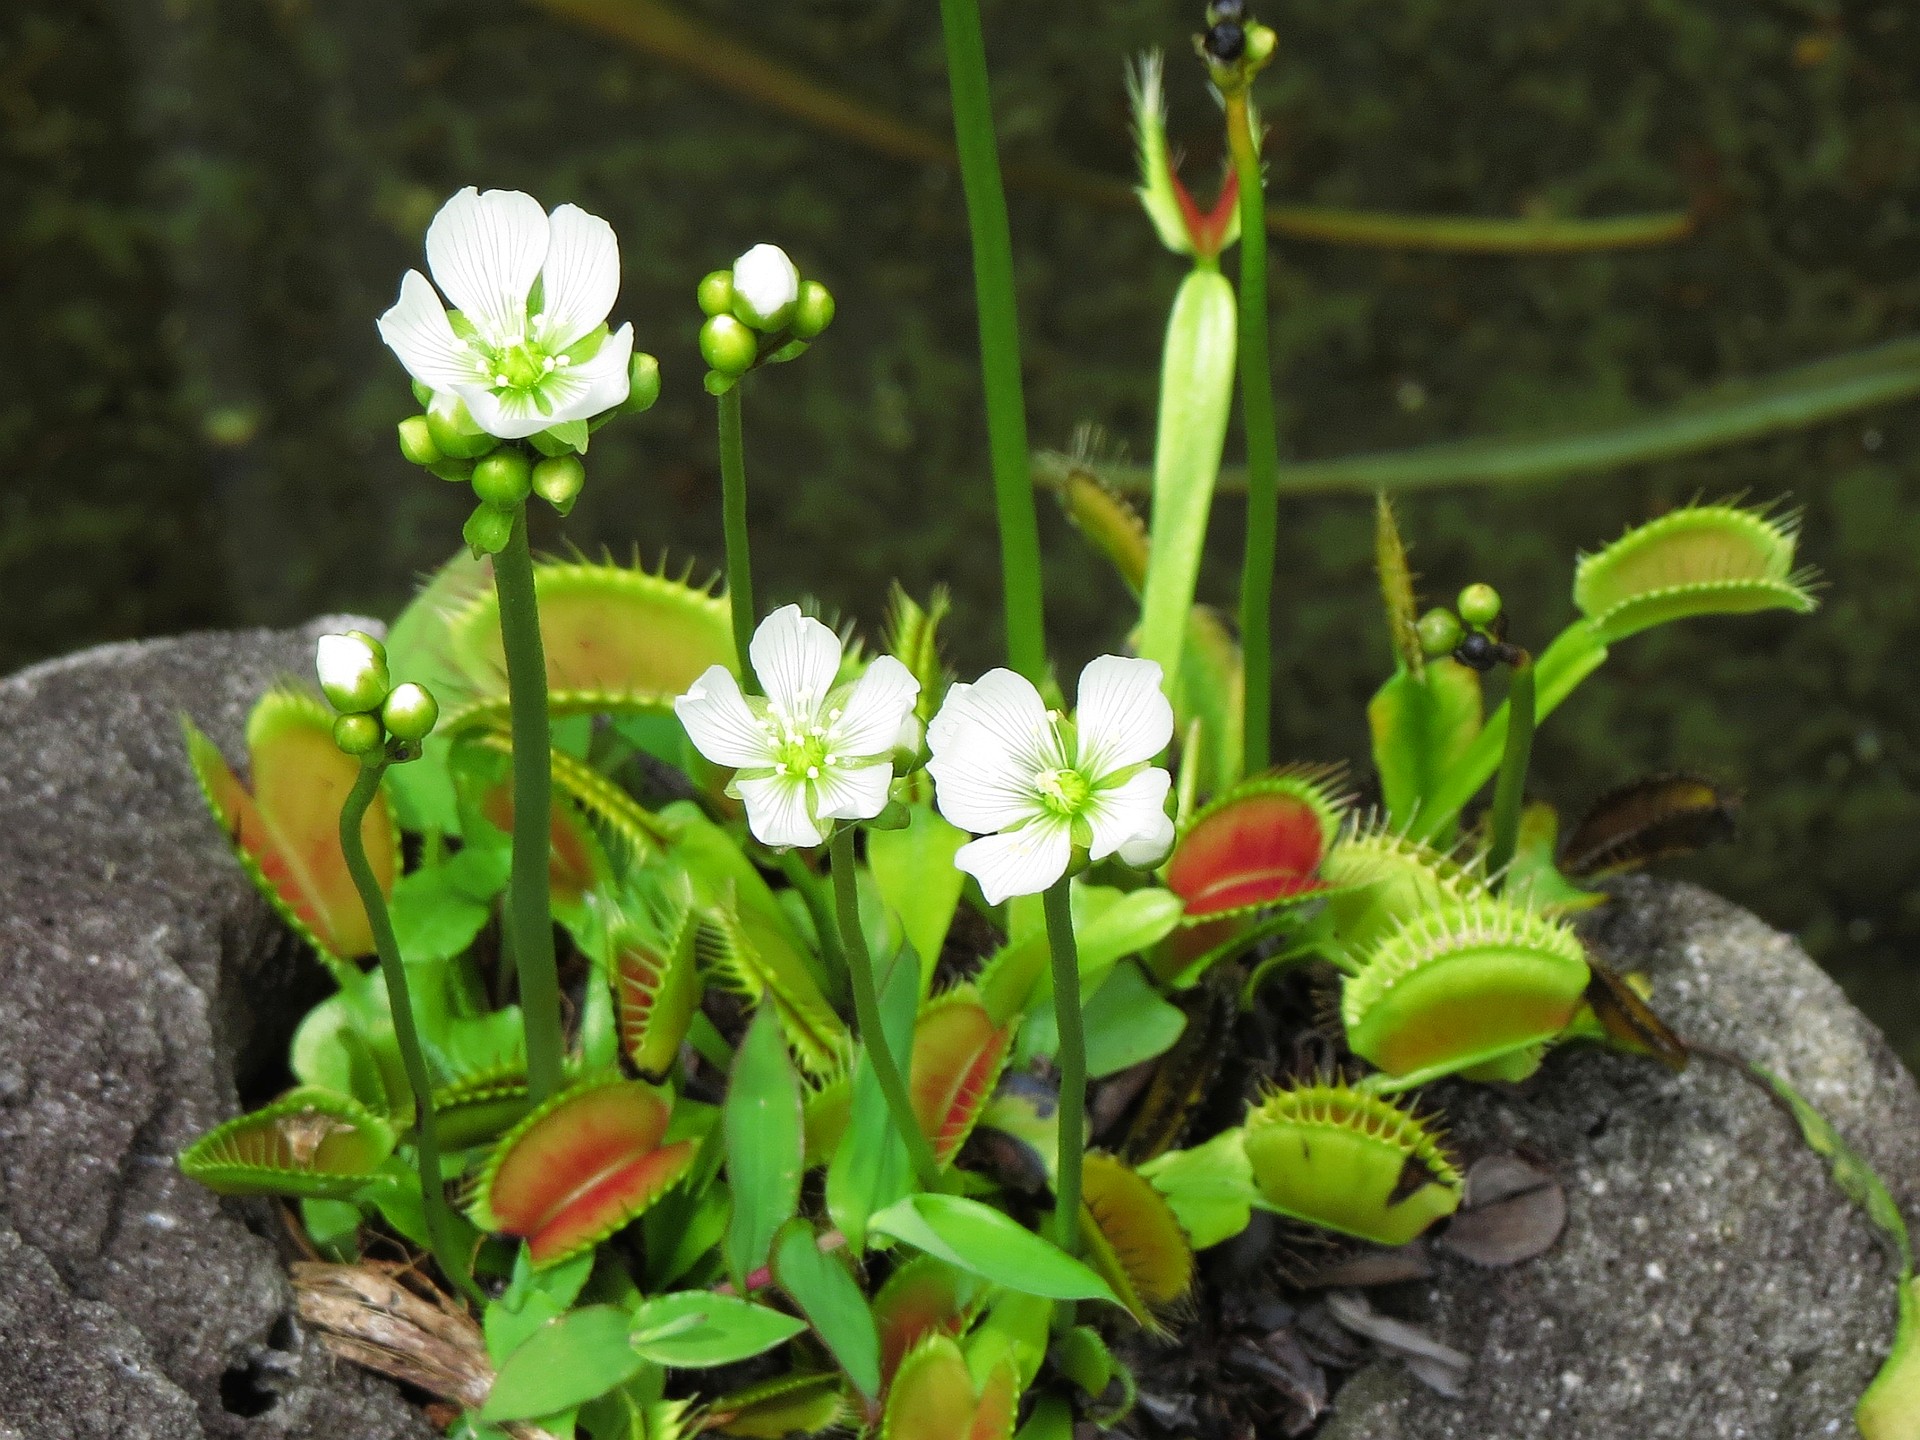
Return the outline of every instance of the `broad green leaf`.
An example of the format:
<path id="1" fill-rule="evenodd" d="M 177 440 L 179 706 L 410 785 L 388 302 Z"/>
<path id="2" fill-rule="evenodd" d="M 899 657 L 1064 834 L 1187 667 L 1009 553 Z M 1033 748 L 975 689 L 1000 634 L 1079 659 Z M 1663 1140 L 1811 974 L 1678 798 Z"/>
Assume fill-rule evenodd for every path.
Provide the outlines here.
<path id="1" fill-rule="evenodd" d="M 1164 1052 L 1177 1040 L 1187 1022 L 1184 1013 L 1163 998 L 1134 963 L 1123 962 L 1115 966 L 1099 989 L 1084 1000 L 1082 1011 L 1087 1044 L 1086 1062 L 1089 1079 L 1099 1079 Z M 1036 1056 L 1053 1056 L 1058 1050 L 1057 1016 L 1050 1005 L 1033 1008 L 1020 1033 L 1016 1055 L 1022 1064 Z"/>
<path id="2" fill-rule="evenodd" d="M 744 1289 L 745 1276 L 766 1263 L 773 1238 L 782 1225 L 797 1213 L 804 1154 L 802 1098 L 799 1079 L 786 1048 L 773 1006 L 761 1005 L 734 1059 L 725 1105 L 723 1123 L 733 1210 L 726 1241 L 727 1263 L 738 1287 Z"/>
<path id="3" fill-rule="evenodd" d="M 1049 1393 L 1040 1397 L 1029 1419 L 1017 1433 L 1015 1440 L 1073 1440 L 1075 1429 L 1072 1407 L 1064 1397 Z"/>
<path id="4" fill-rule="evenodd" d="M 839 1257 L 821 1252 L 812 1225 L 797 1217 L 784 1226 L 775 1241 L 772 1268 L 777 1284 L 796 1304 L 855 1386 L 870 1399 L 878 1398 L 880 1382 L 880 1347 L 877 1329 L 869 1305 L 846 1265 Z"/>
<path id="5" fill-rule="evenodd" d="M 447 620 L 489 585 L 489 568 L 464 549 L 434 573 L 394 622 L 386 638 L 390 669 L 396 678 L 422 684 L 434 695 L 444 714 L 466 707 L 474 694 L 452 664 L 448 641 Z M 450 737 L 438 730 L 425 741 L 420 760 L 390 769 L 386 782 L 403 827 L 414 832 L 460 833 L 459 807 L 449 767 Z"/>
<path id="6" fill-rule="evenodd" d="M 1447 657 L 1427 663 L 1420 673 L 1402 667 L 1380 687 L 1368 706 L 1374 765 L 1379 774 L 1390 826 L 1405 827 L 1426 805 L 1429 798 L 1461 760 L 1482 728 L 1482 686 L 1477 672 Z"/>
<path id="7" fill-rule="evenodd" d="M 1097 1299 L 1119 1304 L 1109 1287 L 1092 1270 L 998 1210 L 964 1197 L 922 1193 L 908 1196 L 870 1217 L 869 1230 L 888 1235 L 988 1280 L 1023 1292 L 1056 1300 Z"/>
<path id="8" fill-rule="evenodd" d="M 860 1046 L 855 1063 L 849 1121 L 843 1142 L 832 1155 L 826 1178 L 826 1198 L 830 1216 L 857 1255 L 865 1249 L 867 1216 L 909 1192 L 913 1183 L 911 1163 L 864 1045 Z M 903 1057 L 911 1053 L 921 967 L 910 945 L 902 949 L 881 981 L 880 1010 L 890 1054 Z"/>
<path id="9" fill-rule="evenodd" d="M 867 862 L 882 900 L 899 918 L 907 939 L 919 955 L 929 958 L 922 975 L 922 1000 L 964 887 L 965 875 L 953 864 L 954 856 L 969 837 L 924 804 L 910 807 L 907 827 L 895 830 L 868 832 Z"/>
<path id="10" fill-rule="evenodd" d="M 705 1291 L 684 1291 L 645 1301 L 632 1315 L 630 1342 L 637 1353 L 654 1362 L 672 1368 L 706 1368 L 734 1363 L 763 1353 L 805 1331 L 807 1323 L 762 1305 Z"/>
<path id="11" fill-rule="evenodd" d="M 409 874 L 396 883 L 390 905 L 390 915 L 402 956 L 410 964 L 440 961 L 464 954 L 487 923 L 492 912 L 488 903 L 468 897 L 448 876 L 446 866 L 436 866 Z"/>
<path id="12" fill-rule="evenodd" d="M 629 1317 L 619 1306 L 591 1305 L 570 1312 L 539 1327 L 510 1354 L 501 1368 L 481 1413 L 485 1420 L 500 1422 L 529 1419 L 568 1410 L 607 1393 L 637 1373 L 646 1362 L 628 1343 Z"/>
<path id="13" fill-rule="evenodd" d="M 1264 1205 L 1244 1145 L 1244 1132 L 1237 1126 L 1192 1149 L 1169 1151 L 1141 1165 L 1138 1170 L 1164 1196 L 1196 1250 L 1231 1239 L 1247 1227 L 1253 1205 Z"/>
<path id="14" fill-rule="evenodd" d="M 1179 922 L 1183 906 L 1177 895 L 1155 886 L 1130 892 L 1075 882 L 1071 891 L 1083 993 L 1092 994 L 1120 958 L 1146 950 L 1170 933 Z M 1002 1023 L 1052 996 L 1049 951 L 1037 904 L 1023 908 L 1017 900 L 1011 908 L 1015 924 L 1013 940 L 986 962 L 978 981 L 982 1001 L 997 1024 Z"/>

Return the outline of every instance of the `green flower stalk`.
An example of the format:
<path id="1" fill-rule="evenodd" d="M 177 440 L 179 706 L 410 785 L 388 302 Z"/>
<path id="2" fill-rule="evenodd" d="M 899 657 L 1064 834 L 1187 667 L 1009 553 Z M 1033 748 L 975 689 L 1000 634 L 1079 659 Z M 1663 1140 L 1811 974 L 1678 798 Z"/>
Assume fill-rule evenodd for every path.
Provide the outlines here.
<path id="1" fill-rule="evenodd" d="M 1059 1072 L 1058 1141 L 1056 1176 L 1056 1206 L 1053 1221 L 1055 1243 L 1070 1254 L 1077 1254 L 1080 1246 L 1082 1168 L 1085 1152 L 1086 1054 L 1077 945 L 1072 920 L 1070 879 L 1064 877 L 1044 891 L 1044 915 L 1051 960 L 1054 1006 L 1059 1037 L 1057 1056 Z"/>

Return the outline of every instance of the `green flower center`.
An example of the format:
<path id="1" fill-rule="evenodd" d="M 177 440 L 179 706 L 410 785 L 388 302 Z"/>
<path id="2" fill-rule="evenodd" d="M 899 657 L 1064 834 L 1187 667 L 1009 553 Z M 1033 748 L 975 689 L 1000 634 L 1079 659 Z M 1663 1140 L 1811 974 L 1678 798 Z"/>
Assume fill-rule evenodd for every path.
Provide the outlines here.
<path id="1" fill-rule="evenodd" d="M 1092 792 L 1092 786 L 1079 771 L 1068 768 L 1056 768 L 1039 772 L 1034 782 L 1042 802 L 1050 812 L 1064 819 L 1075 819 L 1085 806 Z"/>
<path id="2" fill-rule="evenodd" d="M 494 353 L 492 359 L 494 385 L 498 388 L 514 390 L 528 390 L 537 386 L 555 370 L 569 364 L 569 357 L 563 355 L 556 357 L 529 341 L 523 340 Z"/>
<path id="3" fill-rule="evenodd" d="M 830 749 L 830 727 L 843 714 L 839 707 L 830 708 L 824 715 L 794 714 L 771 704 L 761 724 L 774 753 L 778 770 L 792 779 L 818 780 L 824 771 L 838 765 L 843 758 Z"/>

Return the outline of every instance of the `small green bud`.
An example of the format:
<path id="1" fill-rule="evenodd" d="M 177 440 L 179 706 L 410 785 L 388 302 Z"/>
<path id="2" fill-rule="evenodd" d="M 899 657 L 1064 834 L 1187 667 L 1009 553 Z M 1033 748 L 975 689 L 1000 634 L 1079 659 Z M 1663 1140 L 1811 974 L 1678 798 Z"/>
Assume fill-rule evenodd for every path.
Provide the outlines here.
<path id="1" fill-rule="evenodd" d="M 1457 600 L 1457 610 L 1462 621 L 1475 628 L 1485 628 L 1492 625 L 1499 617 L 1502 607 L 1501 599 L 1497 591 L 1490 585 L 1483 583 L 1467 585 L 1460 593 Z"/>
<path id="2" fill-rule="evenodd" d="M 629 396 L 620 408 L 625 413 L 639 414 L 651 408 L 659 398 L 662 386 L 658 359 L 650 354 L 638 353 L 631 358 L 629 375 L 630 387 Z"/>
<path id="3" fill-rule="evenodd" d="M 706 275 L 699 283 L 697 295 L 699 305 L 703 312 L 710 317 L 730 313 L 734 302 L 733 276 L 731 270 L 717 270 Z"/>
<path id="4" fill-rule="evenodd" d="M 514 447 L 501 447 L 475 463 L 471 482 L 476 497 L 487 504 L 505 509 L 518 504 L 531 493 L 531 465 L 525 453 Z"/>
<path id="5" fill-rule="evenodd" d="M 423 686 L 407 681 L 395 687 L 382 707 L 381 716 L 387 730 L 402 741 L 420 741 L 431 733 L 438 719 L 439 708 L 434 698 Z"/>
<path id="6" fill-rule="evenodd" d="M 459 459 L 475 459 L 486 454 L 498 445 L 498 440 L 479 429 L 463 401 L 457 395 L 443 394 L 434 397 L 426 416 L 432 441 L 444 456 Z"/>
<path id="7" fill-rule="evenodd" d="M 443 480 L 455 483 L 470 483 L 475 463 L 469 460 L 444 460 L 427 467 L 430 473 Z"/>
<path id="8" fill-rule="evenodd" d="M 362 632 L 322 635 L 316 646 L 315 663 L 316 674 L 324 694 L 335 709 L 345 713 L 369 712 L 379 708 L 391 687 L 384 647 Z"/>
<path id="9" fill-rule="evenodd" d="M 1435 607 L 1424 614 L 1417 623 L 1417 631 L 1422 651 L 1428 658 L 1437 658 L 1451 653 L 1461 641 L 1463 630 L 1460 620 L 1453 612 L 1442 607 Z"/>
<path id="10" fill-rule="evenodd" d="M 1248 26 L 1246 37 L 1246 61 L 1250 69 L 1257 70 L 1264 68 L 1271 60 L 1277 47 L 1277 33 L 1271 28 L 1263 24 L 1255 23 Z"/>
<path id="11" fill-rule="evenodd" d="M 737 377 L 751 369 L 758 357 L 758 339 L 753 330 L 732 314 L 710 317 L 700 330 L 699 343 L 702 357 L 714 370 Z"/>
<path id="12" fill-rule="evenodd" d="M 583 463 L 575 455 L 542 458 L 532 469 L 531 484 L 533 491 L 547 501 L 563 516 L 569 513 L 584 486 L 586 475 Z"/>
<path id="13" fill-rule="evenodd" d="M 739 382 L 740 377 L 715 370 L 708 370 L 703 379 L 704 387 L 709 394 L 717 398 L 734 388 Z"/>
<path id="14" fill-rule="evenodd" d="M 820 281 L 808 279 L 802 283 L 789 327 L 792 334 L 802 340 L 813 340 L 830 325 L 836 312 L 836 302 L 826 287 Z"/>
<path id="15" fill-rule="evenodd" d="M 434 442 L 428 418 L 423 414 L 410 417 L 400 422 L 397 428 L 399 447 L 404 458 L 415 465 L 429 467 L 442 462 L 447 458 Z"/>
<path id="16" fill-rule="evenodd" d="M 347 755 L 364 756 L 379 748 L 385 739 L 381 722 L 371 714 L 355 713 L 340 715 L 333 724 L 333 737 L 337 747 Z"/>
<path id="17" fill-rule="evenodd" d="M 762 243 L 751 248 L 736 261 L 731 274 L 733 297 L 731 309 L 733 315 L 748 326 L 765 333 L 772 333 L 785 328 L 798 300 L 800 288 L 800 275 L 792 260 L 778 246 Z"/>
<path id="18" fill-rule="evenodd" d="M 483 503 L 474 510 L 463 527 L 463 537 L 476 559 L 483 555 L 497 554 L 505 548 L 511 536 L 514 520 L 514 512 Z"/>

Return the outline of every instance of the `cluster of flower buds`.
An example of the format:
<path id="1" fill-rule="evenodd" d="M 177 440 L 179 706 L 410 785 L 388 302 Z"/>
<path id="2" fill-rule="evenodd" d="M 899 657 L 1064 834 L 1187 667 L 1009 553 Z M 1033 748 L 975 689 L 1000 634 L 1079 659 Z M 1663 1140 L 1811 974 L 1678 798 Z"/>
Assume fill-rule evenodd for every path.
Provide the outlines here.
<path id="1" fill-rule="evenodd" d="M 1499 593 L 1489 584 L 1473 583 L 1464 588 L 1457 598 L 1455 610 L 1435 606 L 1418 620 L 1418 633 L 1423 651 L 1430 659 L 1448 655 L 1477 671 L 1487 672 L 1499 664 L 1515 665 L 1525 660 L 1525 652 L 1505 641 L 1506 619 Z"/>
<path id="2" fill-rule="evenodd" d="M 332 729 L 336 745 L 345 753 L 365 760 L 382 753 L 389 761 L 402 762 L 418 758 L 422 743 L 438 722 L 438 704 L 425 687 L 411 681 L 395 685 L 391 682 L 386 649 L 380 640 L 360 630 L 321 636 L 316 649 L 316 671 L 324 696 L 339 714 Z"/>
<path id="3" fill-rule="evenodd" d="M 1277 45 L 1275 32 L 1252 17 L 1244 0 L 1212 0 L 1206 11 L 1207 30 L 1196 39 L 1196 48 L 1208 64 L 1214 82 L 1223 91 L 1243 88 L 1272 58 Z"/>
<path id="4" fill-rule="evenodd" d="M 797 358 L 833 320 L 836 301 L 820 281 L 802 278 L 792 260 L 778 246 L 762 243 L 743 254 L 730 269 L 711 272 L 698 283 L 697 300 L 707 318 L 698 336 L 702 356 L 711 368 L 705 378 L 706 389 L 716 397 L 729 391 L 746 373 L 760 365 L 782 363 Z"/>

